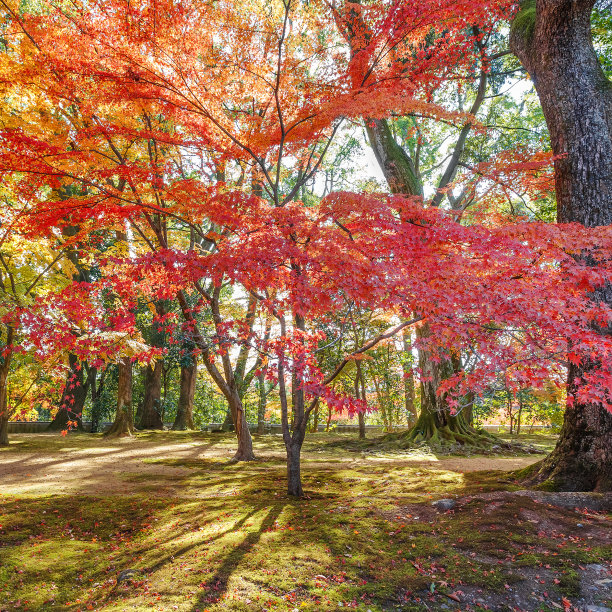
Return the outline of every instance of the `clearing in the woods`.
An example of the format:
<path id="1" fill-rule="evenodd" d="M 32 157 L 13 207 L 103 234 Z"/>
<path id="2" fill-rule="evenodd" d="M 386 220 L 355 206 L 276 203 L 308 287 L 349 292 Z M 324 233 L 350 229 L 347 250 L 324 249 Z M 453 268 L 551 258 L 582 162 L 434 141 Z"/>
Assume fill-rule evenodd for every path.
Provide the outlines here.
<path id="1" fill-rule="evenodd" d="M 612 605 L 612 505 L 608 497 L 519 490 L 510 473 L 542 458 L 536 454 L 473 456 L 436 455 L 424 447 L 410 451 L 354 444 L 352 435 L 310 434 L 304 447 L 303 480 L 309 499 L 297 500 L 286 496 L 284 455 L 281 436 L 254 437 L 258 462 L 231 464 L 235 441 L 231 434 L 160 432 L 112 441 L 93 435 L 14 435 L 12 444 L 0 452 L 0 610 L 249 610 L 335 610 L 345 607 L 364 611 L 401 610 L 605 610 Z M 555 440 L 536 434 L 522 440 L 545 452 Z M 431 505 L 438 499 L 450 499 L 451 510 Z"/>

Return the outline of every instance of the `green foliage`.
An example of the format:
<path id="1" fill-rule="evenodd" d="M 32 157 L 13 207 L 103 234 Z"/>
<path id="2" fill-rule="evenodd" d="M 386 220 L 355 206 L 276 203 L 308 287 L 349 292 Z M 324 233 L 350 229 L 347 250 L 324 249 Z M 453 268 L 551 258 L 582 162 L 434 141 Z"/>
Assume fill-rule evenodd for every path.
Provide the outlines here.
<path id="1" fill-rule="evenodd" d="M 612 11 L 608 3 L 608 8 L 601 6 L 596 6 L 592 14 L 591 22 L 594 46 L 605 74 L 609 80 L 612 80 Z"/>

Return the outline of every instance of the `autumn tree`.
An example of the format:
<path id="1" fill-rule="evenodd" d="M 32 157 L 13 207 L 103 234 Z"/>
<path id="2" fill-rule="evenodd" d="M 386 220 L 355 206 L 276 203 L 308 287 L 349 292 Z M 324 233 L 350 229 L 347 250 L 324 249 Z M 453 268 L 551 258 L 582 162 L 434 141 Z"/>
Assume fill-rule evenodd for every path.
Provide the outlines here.
<path id="1" fill-rule="evenodd" d="M 608 226 L 612 224 L 612 84 L 602 69 L 593 45 L 591 30 L 591 16 L 596 4 L 595 0 L 558 0 L 546 2 L 533 0 L 521 3 L 521 9 L 512 24 L 510 40 L 511 46 L 534 82 L 549 129 L 552 148 L 555 155 L 555 177 L 557 201 L 557 218 L 560 223 L 576 222 L 588 227 Z M 612 413 L 605 407 L 609 391 L 602 390 L 600 401 L 590 401 L 580 390 L 585 380 L 601 377 L 607 368 L 608 354 L 594 351 L 587 359 L 570 356 L 568 368 L 568 400 L 562 432 L 555 450 L 538 468 L 532 478 L 536 481 L 550 480 L 555 486 L 567 490 L 609 490 L 612 485 Z M 612 304 L 612 288 L 608 279 L 604 278 L 592 287 L 591 298 L 595 304 Z M 612 333 L 609 321 L 604 321 L 596 327 L 603 336 L 609 337 Z M 588 255 L 575 254 L 588 265 L 595 265 Z M 570 352 L 576 340 L 568 335 Z"/>
<path id="2" fill-rule="evenodd" d="M 287 462 L 288 494 L 302 497 L 301 454 L 309 419 L 320 402 L 355 414 L 365 409 L 363 397 L 338 393 L 332 385 L 350 363 L 419 322 L 431 331 L 418 341 L 432 364 L 449 359 L 448 351 L 475 351 L 484 357 L 473 371 L 457 370 L 434 385 L 432 401 L 442 394 L 450 410 L 459 411 L 467 390 L 478 392 L 503 368 L 518 383 L 541 384 L 552 366 L 563 367 L 559 356 L 569 330 L 577 342 L 575 353 L 582 356 L 595 345 L 607 353 L 610 343 L 590 326 L 610 316 L 606 305 L 585 304 L 583 289 L 608 268 L 609 232 L 510 221 L 464 226 L 450 213 L 411 195 L 336 192 L 307 205 L 298 199 L 302 187 L 314 177 L 345 118 L 383 119 L 392 113 L 424 112 L 452 118 L 456 115 L 420 96 L 419 83 L 428 82 L 468 48 L 444 43 L 439 54 L 411 42 L 428 36 L 436 25 L 445 30 L 458 3 L 433 3 L 416 30 L 412 4 L 378 8 L 382 39 L 368 47 L 366 56 L 335 51 L 334 13 L 318 4 L 285 3 L 211 6 L 187 1 L 136 5 L 119 0 L 66 9 L 50 6 L 47 14 L 14 17 L 20 44 L 36 61 L 26 70 L 15 61 L 16 81 L 25 87 L 34 77 L 39 90 L 57 103 L 58 113 L 45 122 L 24 121 L 0 134 L 0 167 L 7 177 L 26 176 L 19 195 L 30 205 L 30 234 L 48 236 L 69 222 L 86 235 L 100 226 L 130 234 L 128 251 L 101 259 L 102 281 L 87 291 L 117 297 L 114 310 L 91 328 L 135 331 L 134 312 L 138 299 L 177 300 L 188 335 L 232 410 L 239 443 L 238 460 L 252 457 L 235 356 L 247 348 L 267 361 L 267 378 L 278 385 Z M 323 339 L 318 323 L 345 308 L 347 301 L 361 308 L 388 312 L 389 326 L 322 371 L 315 352 Z M 488 18 L 489 3 L 462 3 L 456 31 Z M 64 200 L 49 198 L 46 188 L 59 179 L 86 185 L 88 193 Z M 406 71 L 401 50 L 418 52 L 424 70 Z M 574 249 L 587 249 L 602 267 L 596 268 L 567 255 Z M 244 296 L 239 315 L 223 303 L 224 290 Z M 129 377 L 121 376 L 120 410 L 129 409 Z M 594 398 L 609 378 L 587 384 L 582 391 Z M 274 321 L 268 332 L 253 323 L 255 311 Z M 377 65 L 372 81 L 363 81 L 372 57 Z M 207 176 L 225 163 L 225 181 Z M 91 339 L 90 353 L 109 350 Z"/>

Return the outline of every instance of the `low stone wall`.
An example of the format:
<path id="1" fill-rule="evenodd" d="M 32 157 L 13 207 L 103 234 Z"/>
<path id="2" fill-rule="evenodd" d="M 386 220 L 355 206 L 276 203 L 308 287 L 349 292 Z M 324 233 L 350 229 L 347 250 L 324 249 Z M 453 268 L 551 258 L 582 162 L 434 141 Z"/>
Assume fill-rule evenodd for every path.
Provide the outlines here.
<path id="1" fill-rule="evenodd" d="M 8 423 L 8 430 L 9 434 L 22 433 L 41 433 L 45 432 L 51 421 L 16 421 Z M 339 433 L 358 432 L 359 430 L 358 425 L 339 424 L 334 426 L 334 431 Z M 265 423 L 265 433 L 282 434 L 282 428 L 280 424 Z M 203 427 L 201 431 L 217 432 L 222 430 L 222 423 L 211 423 Z M 382 432 L 382 428 L 377 426 L 366 426 L 366 430 L 372 432 Z M 91 422 L 83 421 L 83 427 L 86 432 L 91 431 Z M 111 422 L 103 422 L 100 427 L 100 431 L 104 431 L 110 427 Z M 256 432 L 257 428 L 257 424 L 249 423 L 249 428 L 252 432 Z M 164 423 L 165 428 L 170 429 L 173 423 Z M 320 424 L 318 430 L 325 431 L 325 425 Z"/>
<path id="2" fill-rule="evenodd" d="M 51 422 L 47 421 L 35 421 L 23 422 L 17 421 L 8 423 L 8 433 L 41 433 L 45 431 Z M 351 433 L 359 431 L 358 425 L 346 424 L 333 424 L 333 430 L 337 433 Z M 280 424 L 265 423 L 265 433 L 279 434 L 283 432 Z M 508 429 L 502 425 L 486 425 L 482 428 L 493 433 L 505 432 Z M 222 430 L 222 423 L 213 423 L 203 426 L 202 431 L 217 432 Z M 533 428 L 527 427 L 522 428 L 523 433 L 548 431 L 551 427 L 543 426 L 534 426 Z M 366 425 L 366 431 L 377 433 L 383 433 L 383 428 L 379 426 Z M 83 423 L 84 428 L 87 432 L 91 430 L 91 422 L 85 420 Z M 105 422 L 101 424 L 100 431 L 104 431 L 112 424 L 109 422 Z M 256 432 L 257 428 L 256 424 L 250 423 L 249 428 L 252 432 Z M 325 431 L 325 424 L 319 424 L 318 431 Z M 165 423 L 164 425 L 167 429 L 171 429 L 172 423 Z"/>

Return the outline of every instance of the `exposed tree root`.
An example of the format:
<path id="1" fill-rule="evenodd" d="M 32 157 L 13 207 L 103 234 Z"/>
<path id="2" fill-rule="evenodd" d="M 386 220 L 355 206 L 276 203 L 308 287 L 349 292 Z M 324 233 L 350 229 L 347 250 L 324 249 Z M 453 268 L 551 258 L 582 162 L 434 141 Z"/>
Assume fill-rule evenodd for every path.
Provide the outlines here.
<path id="1" fill-rule="evenodd" d="M 422 412 L 416 424 L 409 430 L 400 434 L 395 434 L 398 445 L 407 447 L 423 443 L 433 446 L 447 447 L 452 446 L 473 447 L 477 449 L 489 449 L 493 446 L 510 449 L 512 445 L 501 439 L 485 431 L 476 429 L 470 426 L 461 415 L 455 416 L 434 414 L 427 412 Z"/>

